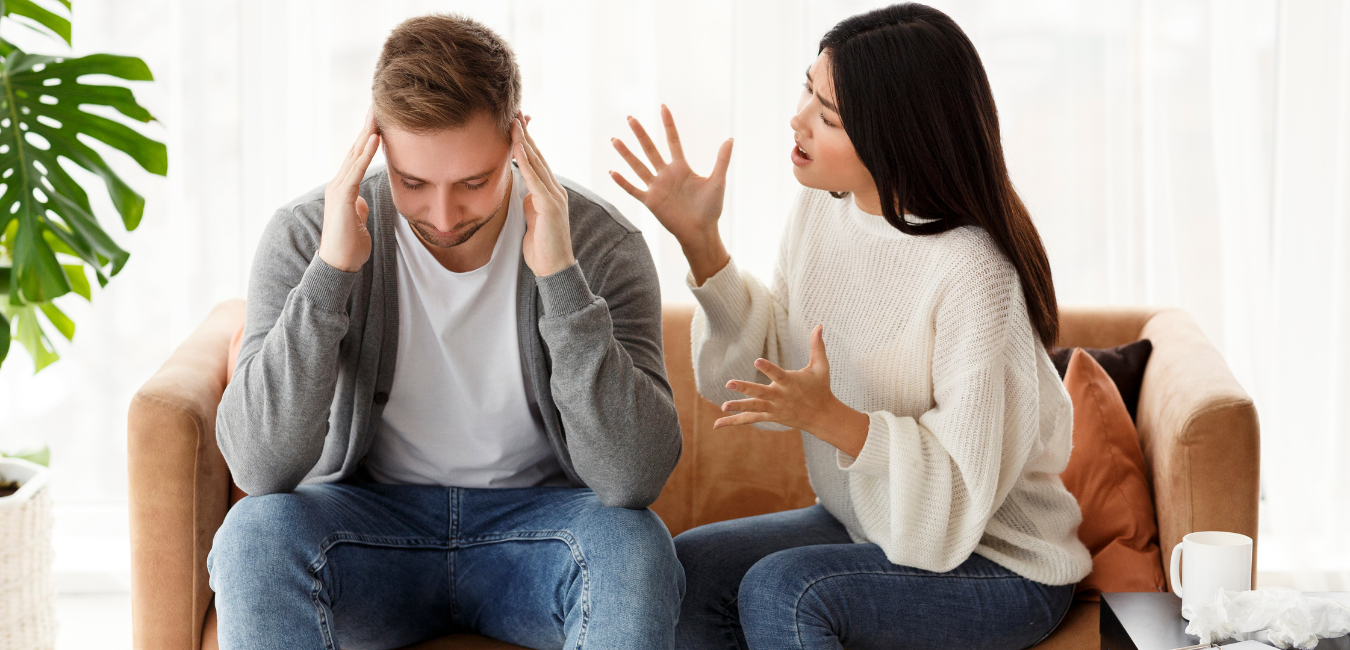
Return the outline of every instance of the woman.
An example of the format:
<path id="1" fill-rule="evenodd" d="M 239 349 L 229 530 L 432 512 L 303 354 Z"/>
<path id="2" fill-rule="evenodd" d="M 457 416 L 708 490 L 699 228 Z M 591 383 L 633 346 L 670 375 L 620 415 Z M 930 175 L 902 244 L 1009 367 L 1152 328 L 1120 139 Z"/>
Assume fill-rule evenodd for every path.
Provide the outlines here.
<path id="1" fill-rule="evenodd" d="M 692 326 L 698 390 L 730 413 L 714 426 L 750 423 L 801 430 L 808 469 L 819 503 L 813 507 L 708 525 L 685 532 L 674 540 L 688 578 L 677 634 L 683 648 L 1024 648 L 1039 642 L 1059 623 L 1092 561 L 1075 534 L 1082 515 L 1058 477 L 1068 462 L 1071 440 L 1071 404 L 1045 349 L 1057 338 L 1057 307 L 1048 261 L 1039 236 L 1007 175 L 990 87 L 973 45 L 949 17 L 924 5 L 903 4 L 848 18 L 824 36 L 791 125 L 796 139 L 790 155 L 802 190 L 784 235 L 772 288 L 735 268 L 716 230 L 732 143 L 724 142 L 709 178 L 689 171 L 669 110 L 662 111 L 672 158 L 667 164 L 636 120 L 629 123 L 654 169 L 650 169 L 617 140 L 613 144 L 647 188 L 643 191 L 613 172 L 615 181 L 647 206 L 680 243 L 691 267 L 691 286 L 700 306 Z"/>

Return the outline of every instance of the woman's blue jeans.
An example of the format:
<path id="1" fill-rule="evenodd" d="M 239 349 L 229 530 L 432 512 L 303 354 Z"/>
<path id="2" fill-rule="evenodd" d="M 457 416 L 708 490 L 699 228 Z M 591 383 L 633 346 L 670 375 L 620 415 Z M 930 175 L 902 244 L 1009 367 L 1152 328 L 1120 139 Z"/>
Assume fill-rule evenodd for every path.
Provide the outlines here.
<path id="1" fill-rule="evenodd" d="M 290 493 L 245 498 L 231 509 L 216 536 L 207 562 L 218 615 L 218 637 L 222 649 L 352 650 L 397 648 L 453 632 L 475 632 L 527 647 L 579 649 L 671 648 L 684 580 L 668 530 L 652 511 L 605 507 L 591 490 L 566 488 L 478 489 L 344 483 L 302 486 Z"/>
<path id="2" fill-rule="evenodd" d="M 676 634 L 676 648 L 691 650 L 786 650 L 959 649 L 1019 650 L 1036 644 L 1054 630 L 1072 603 L 1074 586 L 1049 586 L 1026 579 L 976 554 L 948 573 L 935 573 L 890 563 L 876 544 L 854 544 L 843 526 L 819 504 L 808 508 L 717 523 L 693 529 L 675 537 L 675 546 L 688 580 Z"/>

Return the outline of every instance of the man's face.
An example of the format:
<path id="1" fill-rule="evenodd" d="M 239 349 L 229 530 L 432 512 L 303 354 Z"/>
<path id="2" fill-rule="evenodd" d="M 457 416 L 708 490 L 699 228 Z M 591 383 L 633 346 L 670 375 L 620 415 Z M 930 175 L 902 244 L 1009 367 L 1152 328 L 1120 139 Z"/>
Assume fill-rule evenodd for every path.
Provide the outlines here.
<path id="1" fill-rule="evenodd" d="M 510 143 L 487 113 L 479 113 L 461 128 L 428 134 L 417 134 L 390 128 L 382 130 L 393 202 L 422 240 L 432 247 L 449 248 L 466 242 L 496 214 L 505 201 L 510 177 Z"/>

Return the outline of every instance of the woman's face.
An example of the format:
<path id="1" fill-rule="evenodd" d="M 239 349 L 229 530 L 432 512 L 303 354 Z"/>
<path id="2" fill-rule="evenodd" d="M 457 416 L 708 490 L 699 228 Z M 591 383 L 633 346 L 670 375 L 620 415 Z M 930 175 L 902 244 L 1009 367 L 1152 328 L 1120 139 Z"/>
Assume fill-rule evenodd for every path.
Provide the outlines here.
<path id="1" fill-rule="evenodd" d="M 876 188 L 870 174 L 857 155 L 852 143 L 842 125 L 835 100 L 828 51 L 821 53 L 807 72 L 807 79 L 798 103 L 797 113 L 789 120 L 795 136 L 795 144 L 791 152 L 795 178 L 803 185 L 811 188 L 836 192 L 852 192 L 863 209 L 868 198 L 876 196 Z"/>

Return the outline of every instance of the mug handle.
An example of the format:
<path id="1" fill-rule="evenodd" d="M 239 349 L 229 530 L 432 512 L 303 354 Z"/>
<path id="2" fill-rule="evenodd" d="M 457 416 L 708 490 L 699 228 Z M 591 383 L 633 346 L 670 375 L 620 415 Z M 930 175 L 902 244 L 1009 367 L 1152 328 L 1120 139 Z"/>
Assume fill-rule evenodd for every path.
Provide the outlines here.
<path id="1" fill-rule="evenodd" d="M 1180 563 L 1182 551 L 1182 543 L 1177 543 L 1171 554 L 1170 563 L 1170 573 L 1169 573 L 1171 588 L 1178 598 L 1183 598 L 1183 587 L 1181 583 L 1180 570 Z"/>

